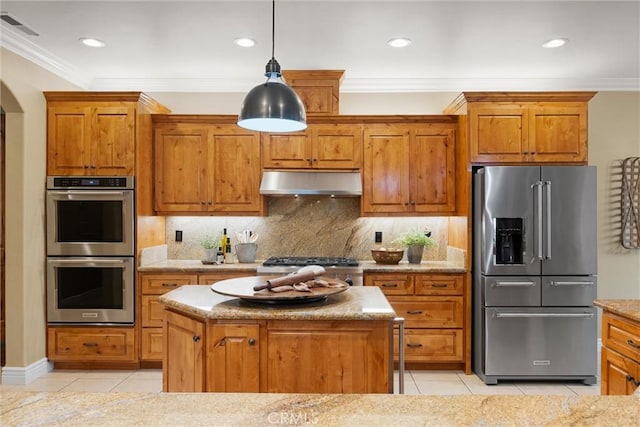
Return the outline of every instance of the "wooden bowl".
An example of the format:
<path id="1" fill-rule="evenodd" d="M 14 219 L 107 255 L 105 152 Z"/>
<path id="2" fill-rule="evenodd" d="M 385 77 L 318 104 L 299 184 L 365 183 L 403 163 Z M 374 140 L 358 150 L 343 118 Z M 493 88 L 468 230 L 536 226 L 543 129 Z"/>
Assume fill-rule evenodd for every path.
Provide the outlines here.
<path id="1" fill-rule="evenodd" d="M 372 257 L 377 263 L 382 264 L 398 264 L 402 258 L 405 250 L 397 250 L 393 249 L 391 250 L 371 250 Z"/>

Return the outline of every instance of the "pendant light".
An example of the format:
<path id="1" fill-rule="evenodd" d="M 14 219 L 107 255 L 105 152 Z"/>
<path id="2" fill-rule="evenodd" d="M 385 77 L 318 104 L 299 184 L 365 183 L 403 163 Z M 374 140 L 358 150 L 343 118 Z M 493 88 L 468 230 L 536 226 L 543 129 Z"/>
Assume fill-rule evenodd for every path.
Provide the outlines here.
<path id="1" fill-rule="evenodd" d="M 266 82 L 255 87 L 245 96 L 238 119 L 238 125 L 243 128 L 251 130 L 267 132 L 290 132 L 304 130 L 307 126 L 304 105 L 296 93 L 282 79 L 280 66 L 274 57 L 275 43 L 275 0 L 272 0 L 272 56 L 266 66 Z"/>

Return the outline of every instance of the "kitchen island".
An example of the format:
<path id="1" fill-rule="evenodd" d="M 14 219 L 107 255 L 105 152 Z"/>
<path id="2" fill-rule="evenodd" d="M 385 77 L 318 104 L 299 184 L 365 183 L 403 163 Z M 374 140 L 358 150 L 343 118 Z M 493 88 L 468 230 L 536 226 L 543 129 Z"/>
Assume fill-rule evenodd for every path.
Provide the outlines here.
<path id="1" fill-rule="evenodd" d="M 165 306 L 164 316 L 163 391 L 307 393 L 393 393 L 392 337 L 395 312 L 381 291 L 375 287 L 353 287 L 314 303 L 277 305 L 256 303 L 214 293 L 208 285 L 186 285 L 159 297 L 159 301 Z"/>

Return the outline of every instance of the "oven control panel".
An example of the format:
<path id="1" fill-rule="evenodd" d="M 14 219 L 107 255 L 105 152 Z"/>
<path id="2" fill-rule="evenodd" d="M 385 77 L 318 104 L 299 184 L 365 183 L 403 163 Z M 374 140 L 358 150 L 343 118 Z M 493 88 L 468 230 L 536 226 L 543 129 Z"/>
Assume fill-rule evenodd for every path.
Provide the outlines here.
<path id="1" fill-rule="evenodd" d="M 62 177 L 47 177 L 47 188 L 52 189 L 110 189 L 114 188 L 121 189 L 133 189 L 133 176 L 119 177 L 88 177 L 76 176 L 72 177 L 68 176 Z"/>

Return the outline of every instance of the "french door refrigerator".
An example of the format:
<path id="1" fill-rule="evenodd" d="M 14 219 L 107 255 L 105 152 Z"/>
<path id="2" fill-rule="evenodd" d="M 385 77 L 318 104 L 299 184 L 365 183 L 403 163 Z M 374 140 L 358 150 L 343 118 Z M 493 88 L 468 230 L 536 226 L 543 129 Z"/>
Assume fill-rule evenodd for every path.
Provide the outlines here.
<path id="1" fill-rule="evenodd" d="M 490 166 L 473 170 L 473 368 L 486 384 L 495 384 L 500 380 L 540 380 L 545 379 L 580 380 L 587 384 L 595 384 L 597 372 L 597 310 L 591 305 L 596 296 L 597 251 L 596 238 L 596 168 L 592 166 Z"/>

